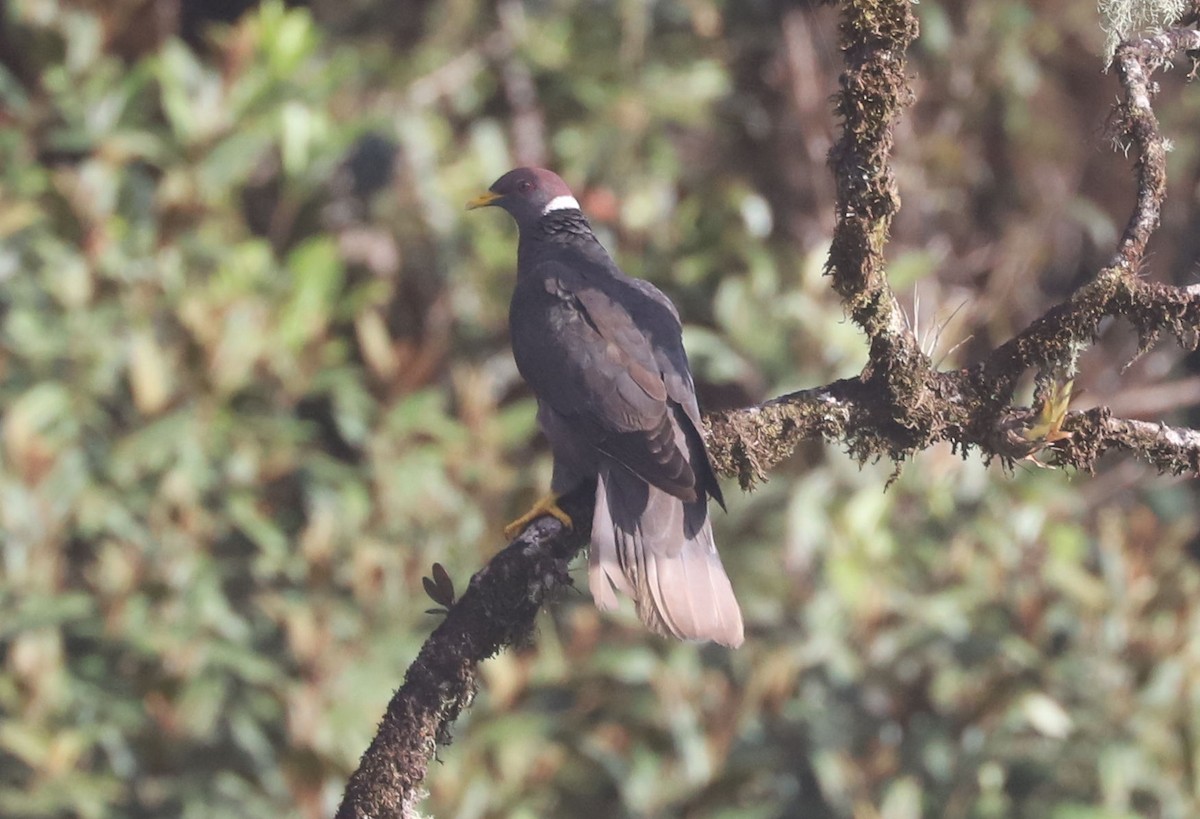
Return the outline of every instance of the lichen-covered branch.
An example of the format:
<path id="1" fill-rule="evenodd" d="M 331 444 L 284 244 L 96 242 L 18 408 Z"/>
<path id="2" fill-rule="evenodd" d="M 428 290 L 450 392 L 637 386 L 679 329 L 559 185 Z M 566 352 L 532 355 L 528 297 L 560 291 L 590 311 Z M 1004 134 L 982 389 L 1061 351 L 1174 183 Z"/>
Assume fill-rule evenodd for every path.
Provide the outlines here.
<path id="1" fill-rule="evenodd" d="M 1094 468 L 1099 457 L 1109 452 L 1124 452 L 1129 453 L 1148 463 L 1163 474 L 1200 474 L 1200 431 L 1145 421 L 1115 418 L 1104 407 L 1069 414 L 1064 425 L 1071 437 L 1055 444 L 1055 450 L 1059 462 L 1090 471 Z"/>
<path id="2" fill-rule="evenodd" d="M 1139 278 L 1148 240 L 1158 225 L 1166 188 L 1166 144 L 1151 106 L 1153 90 L 1149 75 L 1178 51 L 1200 49 L 1200 30 L 1176 29 L 1120 45 L 1114 61 L 1124 93 L 1117 112 L 1118 141 L 1134 149 L 1137 201 L 1111 261 L 1091 282 L 1078 289 L 1068 301 L 1047 312 L 1018 335 L 992 353 L 972 374 L 977 386 L 986 385 L 993 393 L 994 409 L 1010 400 L 1018 378 L 1030 367 L 1046 371 L 1057 365 L 1073 363 L 1078 351 L 1093 341 L 1102 318 L 1121 314 L 1134 322 L 1145 349 L 1166 328 L 1188 346 L 1196 324 L 1196 298 L 1183 289 L 1150 284 Z"/>
<path id="3" fill-rule="evenodd" d="M 1071 370 L 1080 350 L 1095 341 L 1102 318 L 1120 316 L 1134 325 L 1144 351 L 1166 330 L 1186 347 L 1196 348 L 1200 326 L 1200 287 L 1181 288 L 1148 282 L 1140 276 L 1148 240 L 1158 226 L 1166 189 L 1165 144 L 1152 109 L 1151 74 L 1179 50 L 1200 50 L 1200 31 L 1179 28 L 1125 44 L 1117 50 L 1116 65 L 1124 95 L 1116 117 L 1121 138 L 1136 155 L 1137 202 L 1112 259 L 1094 278 L 972 368 L 936 373 L 908 328 L 884 273 L 883 249 L 899 200 L 889 163 L 894 123 L 910 97 L 905 70 L 905 51 L 917 32 L 908 0 L 859 0 L 845 4 L 841 27 L 846 66 L 836 107 L 844 130 L 829 159 L 838 181 L 838 214 L 828 270 L 849 314 L 870 338 L 870 361 L 861 376 L 780 397 L 759 406 L 708 416 L 708 438 L 716 469 L 749 488 L 804 440 L 842 441 L 859 460 L 884 456 L 899 462 L 932 443 L 943 441 L 1008 461 L 1031 456 L 1090 471 L 1105 452 L 1130 452 L 1166 474 L 1200 474 L 1200 431 L 1113 417 L 1105 407 L 1054 417 L 1054 436 L 1034 434 L 1036 410 L 1011 404 L 1019 377 L 1033 368 L 1048 379 Z M 565 568 L 590 534 L 590 496 L 588 488 L 561 502 L 577 524 L 570 532 L 548 517 L 538 520 L 484 568 L 428 640 L 388 707 L 376 737 L 348 785 L 338 818 L 413 817 L 428 763 L 438 744 L 447 742 L 451 723 L 474 696 L 477 664 L 501 649 L 527 641 L 541 603 L 570 581 Z"/>
<path id="4" fill-rule="evenodd" d="M 348 783 L 336 819 L 382 819 L 386 817 L 416 817 L 415 806 L 423 794 L 421 785 L 436 746 L 449 743 L 451 725 L 472 700 L 476 691 L 478 664 L 505 648 L 520 645 L 530 639 L 537 611 L 558 589 L 571 585 L 566 566 L 588 541 L 595 484 L 560 500 L 560 504 L 577 524 L 571 531 L 551 517 L 538 519 L 473 577 L 466 592 L 448 608 L 445 619 L 428 638 L 407 673 L 402 687 L 393 695 L 372 742 Z"/>
<path id="5" fill-rule="evenodd" d="M 836 288 L 872 340 L 870 363 L 862 377 L 786 396 L 763 405 L 709 418 L 710 445 L 719 469 L 749 488 L 789 454 L 800 439 L 813 438 L 843 441 L 858 459 L 886 456 L 898 461 L 931 444 L 945 440 L 962 449 L 977 448 L 986 456 L 1014 460 L 1042 446 L 1023 437 L 1020 425 L 1035 413 L 1010 405 L 1018 381 L 1030 368 L 1047 375 L 1070 371 L 1079 352 L 1095 340 L 1102 319 L 1119 315 L 1135 326 L 1143 352 L 1166 330 L 1183 346 L 1194 350 L 1200 337 L 1200 287 L 1175 287 L 1147 281 L 1140 276 L 1147 243 L 1158 225 L 1166 189 L 1165 142 L 1150 104 L 1153 88 L 1149 76 L 1179 50 L 1200 50 L 1200 31 L 1179 28 L 1121 45 L 1115 58 L 1124 92 L 1117 123 L 1136 156 L 1137 201 L 1111 262 L 1063 303 L 1052 308 L 972 368 L 943 373 L 931 372 L 902 319 L 882 270 L 882 257 L 869 238 L 883 238 L 897 203 L 887 165 L 891 122 L 903 100 L 897 76 L 880 86 L 878 64 L 848 51 L 840 108 L 847 130 L 832 157 L 839 179 L 839 222 L 830 264 Z M 1144 426 L 1093 412 L 1069 415 L 1064 427 L 1078 433 L 1052 444 L 1058 462 L 1091 470 L 1100 454 L 1113 449 L 1135 452 L 1164 472 L 1196 472 L 1196 434 L 1185 430 L 1148 439 Z M 850 88 L 867 95 L 876 105 L 851 104 Z M 876 42 L 893 42 L 900 38 L 871 31 L 865 33 Z M 842 27 L 866 25 L 852 10 Z M 851 170 L 864 167 L 876 170 L 846 179 Z M 885 18 L 870 14 L 873 24 Z M 886 114 L 871 120 L 870 112 Z"/>
<path id="6" fill-rule="evenodd" d="M 851 453 L 861 460 L 884 455 L 898 461 L 931 444 L 945 440 L 962 449 L 978 448 L 985 456 L 1011 460 L 1029 453 L 1030 447 L 1014 425 L 1032 411 L 1010 406 L 1018 381 L 1030 368 L 1047 377 L 1070 372 L 1078 353 L 1095 340 L 1102 319 L 1119 315 L 1135 326 L 1143 352 L 1166 330 L 1184 347 L 1195 349 L 1200 333 L 1200 287 L 1174 287 L 1144 280 L 1140 275 L 1147 242 L 1157 227 L 1166 188 L 1165 163 L 1166 144 L 1150 105 L 1152 90 L 1149 77 L 1178 49 L 1200 49 L 1200 31 L 1177 29 L 1123 45 L 1117 52 L 1118 76 L 1125 91 L 1117 122 L 1136 154 L 1137 203 L 1110 263 L 1066 301 L 1050 310 L 972 368 L 943 373 L 929 372 L 923 358 L 892 355 L 885 379 L 878 378 L 880 348 L 874 339 L 876 332 L 893 338 L 892 351 L 906 349 L 911 337 L 906 328 L 863 324 L 872 338 L 871 362 L 862 377 L 782 398 L 764 407 L 728 413 L 710 421 L 712 444 L 721 466 L 748 488 L 795 447 L 788 434 L 846 441 Z M 872 189 L 849 186 L 865 199 L 839 213 L 839 228 L 853 233 L 850 215 L 869 212 L 877 194 Z M 865 272 L 848 291 L 851 299 L 877 285 L 894 302 L 886 281 Z M 1065 463 L 1089 468 L 1092 462 L 1074 445 L 1056 442 Z M 1191 457 L 1185 449 L 1149 459 L 1169 472 Z M 1110 436 L 1101 443 L 1104 448 L 1117 448 L 1121 440 Z M 875 214 L 877 227 L 886 224 L 886 209 Z"/>
<path id="7" fill-rule="evenodd" d="M 837 183 L 835 226 L 826 270 L 852 319 L 868 334 L 871 346 L 866 377 L 881 378 L 900 394 L 911 396 L 923 389 L 922 379 L 931 366 L 927 356 L 922 353 L 887 282 L 883 252 L 900 199 L 890 162 L 894 129 L 902 111 L 913 99 L 907 76 L 906 51 L 917 35 L 917 23 L 911 3 L 870 0 L 843 4 L 840 32 L 846 67 L 840 77 L 835 113 L 841 120 L 841 135 L 830 153 L 829 162 Z"/>
<path id="8" fill-rule="evenodd" d="M 727 413 L 711 414 L 706 417 L 708 449 L 716 470 L 725 476 L 737 478 L 744 490 L 765 479 L 769 470 L 789 455 L 798 442 L 811 439 L 846 440 L 864 404 L 861 398 L 867 391 L 859 378 L 836 382 L 824 387 L 794 393 L 757 406 Z"/>

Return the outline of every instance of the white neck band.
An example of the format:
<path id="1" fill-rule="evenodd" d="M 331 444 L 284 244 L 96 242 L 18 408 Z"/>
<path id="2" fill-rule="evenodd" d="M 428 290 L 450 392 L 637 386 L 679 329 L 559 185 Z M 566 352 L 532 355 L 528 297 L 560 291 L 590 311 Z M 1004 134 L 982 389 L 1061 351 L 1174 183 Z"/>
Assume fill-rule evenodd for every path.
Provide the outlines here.
<path id="1" fill-rule="evenodd" d="M 580 210 L 580 206 L 577 200 L 571 195 L 561 195 L 554 198 L 547 203 L 542 212 L 543 216 L 553 211 L 570 209 L 575 210 Z"/>

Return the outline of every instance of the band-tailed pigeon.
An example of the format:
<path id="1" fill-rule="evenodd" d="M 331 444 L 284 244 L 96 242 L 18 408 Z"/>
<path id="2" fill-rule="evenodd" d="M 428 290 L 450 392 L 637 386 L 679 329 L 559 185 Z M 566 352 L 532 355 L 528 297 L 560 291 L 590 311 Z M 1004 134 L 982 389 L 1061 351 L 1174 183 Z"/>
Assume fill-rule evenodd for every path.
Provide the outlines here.
<path id="1" fill-rule="evenodd" d="M 538 399 L 538 421 L 554 453 L 552 492 L 506 530 L 510 537 L 532 519 L 549 513 L 570 526 L 570 518 L 557 506 L 556 499 L 590 478 L 598 478 L 589 559 L 589 585 L 597 606 L 604 611 L 617 605 L 613 587 L 634 598 L 640 619 L 652 630 L 684 639 L 711 640 L 736 648 L 744 639 L 740 609 L 715 547 L 706 505 L 709 497 L 725 506 L 702 436 L 700 415 L 676 309 L 651 283 L 624 275 L 600 244 L 566 184 L 554 172 L 522 167 L 504 175 L 467 207 L 500 206 L 514 218 L 519 228 L 517 279 L 510 307 L 511 344 L 518 369 Z"/>

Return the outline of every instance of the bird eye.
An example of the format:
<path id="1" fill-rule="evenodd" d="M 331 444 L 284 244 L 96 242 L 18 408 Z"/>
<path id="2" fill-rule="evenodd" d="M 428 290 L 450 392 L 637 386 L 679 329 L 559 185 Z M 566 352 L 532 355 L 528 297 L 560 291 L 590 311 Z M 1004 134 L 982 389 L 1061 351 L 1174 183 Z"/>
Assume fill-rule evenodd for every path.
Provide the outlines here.
<path id="1" fill-rule="evenodd" d="M 519 193 L 528 193 L 533 187 L 532 181 L 524 180 L 519 183 L 518 188 Z"/>

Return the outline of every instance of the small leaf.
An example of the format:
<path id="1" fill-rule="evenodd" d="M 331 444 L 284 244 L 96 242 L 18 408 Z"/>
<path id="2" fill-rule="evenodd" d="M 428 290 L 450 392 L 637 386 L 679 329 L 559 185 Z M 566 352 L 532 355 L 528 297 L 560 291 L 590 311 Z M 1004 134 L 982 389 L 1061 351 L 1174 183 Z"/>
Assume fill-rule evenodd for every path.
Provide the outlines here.
<path id="1" fill-rule="evenodd" d="M 443 590 L 448 604 L 453 602 L 456 596 L 452 580 L 442 564 L 435 562 L 432 567 L 433 578 L 439 589 Z"/>
<path id="2" fill-rule="evenodd" d="M 1071 437 L 1070 433 L 1062 430 L 1062 425 L 1072 399 L 1073 379 L 1063 380 L 1057 379 L 1050 384 L 1034 424 L 1025 431 L 1024 436 L 1028 441 L 1043 441 L 1048 445 Z"/>
<path id="3" fill-rule="evenodd" d="M 454 603 L 455 595 L 453 583 L 443 566 L 435 562 L 432 568 L 432 577 L 423 577 L 422 582 L 427 595 L 435 602 L 442 606 L 449 607 Z"/>
<path id="4" fill-rule="evenodd" d="M 438 595 L 438 589 L 434 582 L 428 576 L 423 576 L 422 579 L 423 586 L 427 595 L 436 602 L 441 602 L 437 600 Z"/>

